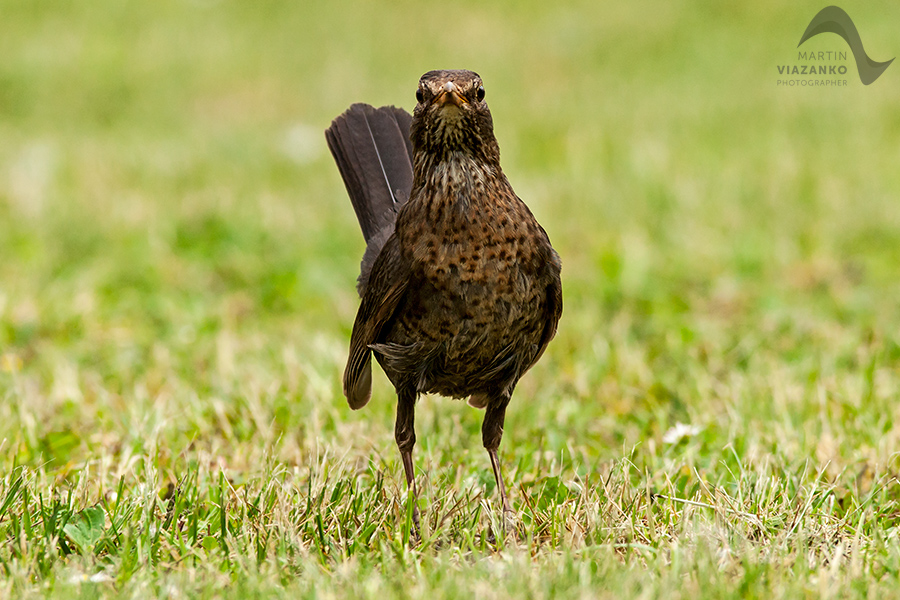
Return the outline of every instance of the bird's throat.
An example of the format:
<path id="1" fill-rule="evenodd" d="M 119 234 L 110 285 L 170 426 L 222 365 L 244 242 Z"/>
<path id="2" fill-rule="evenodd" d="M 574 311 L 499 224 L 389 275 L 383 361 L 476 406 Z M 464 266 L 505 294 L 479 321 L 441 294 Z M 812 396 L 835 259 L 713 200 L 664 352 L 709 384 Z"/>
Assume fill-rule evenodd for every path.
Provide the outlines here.
<path id="1" fill-rule="evenodd" d="M 487 195 L 496 184 L 496 182 L 505 180 L 498 166 L 480 160 L 465 152 L 456 151 L 447 153 L 440 157 L 430 156 L 416 157 L 415 181 L 420 184 L 424 197 L 446 200 L 463 208 Z"/>

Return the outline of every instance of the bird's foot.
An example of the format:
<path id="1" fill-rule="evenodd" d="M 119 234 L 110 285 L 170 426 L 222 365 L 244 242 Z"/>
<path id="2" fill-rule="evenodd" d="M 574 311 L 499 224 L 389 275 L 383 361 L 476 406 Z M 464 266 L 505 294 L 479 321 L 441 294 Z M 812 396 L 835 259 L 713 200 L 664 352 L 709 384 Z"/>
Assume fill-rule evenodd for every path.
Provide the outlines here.
<path id="1" fill-rule="evenodd" d="M 408 526 L 408 542 L 410 547 L 418 546 L 421 542 L 420 516 L 418 507 L 413 499 L 413 502 L 411 516 L 408 512 L 407 528 Z"/>
<path id="2" fill-rule="evenodd" d="M 486 535 L 487 542 L 496 549 L 499 549 L 509 541 L 512 534 L 513 538 L 518 537 L 520 521 L 517 513 L 507 507 L 501 510 L 495 519 L 491 519 L 491 524 Z"/>

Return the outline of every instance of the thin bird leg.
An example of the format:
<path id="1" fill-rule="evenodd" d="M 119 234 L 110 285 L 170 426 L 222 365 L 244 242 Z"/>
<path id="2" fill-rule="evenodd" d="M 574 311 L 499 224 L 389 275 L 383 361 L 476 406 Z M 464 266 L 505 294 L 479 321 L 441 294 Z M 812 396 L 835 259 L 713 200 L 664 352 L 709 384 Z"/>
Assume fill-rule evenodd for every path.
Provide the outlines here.
<path id="1" fill-rule="evenodd" d="M 502 438 L 506 407 L 509 401 L 509 396 L 505 395 L 498 398 L 493 398 L 489 401 L 482 427 L 483 443 L 489 455 L 504 513 L 511 513 L 505 486 L 503 480 L 500 464 L 497 452 Z"/>
<path id="2" fill-rule="evenodd" d="M 401 450 L 401 457 L 405 473 L 407 485 L 412 491 L 413 495 L 417 497 L 417 490 L 414 475 L 414 465 L 412 457 L 412 450 L 407 451 Z"/>
<path id="3" fill-rule="evenodd" d="M 418 535 L 419 529 L 419 511 L 416 503 L 417 495 L 414 472 L 414 465 L 412 457 L 412 452 L 416 439 L 414 425 L 415 401 L 415 392 L 398 391 L 398 403 L 395 427 L 395 439 L 401 454 L 407 485 L 412 495 L 413 509 L 413 521 L 415 534 Z"/>
<path id="4" fill-rule="evenodd" d="M 508 513 L 512 512 L 508 502 L 508 500 L 496 448 L 493 449 L 489 448 L 488 451 L 491 462 L 492 468 L 501 500 L 504 513 Z"/>

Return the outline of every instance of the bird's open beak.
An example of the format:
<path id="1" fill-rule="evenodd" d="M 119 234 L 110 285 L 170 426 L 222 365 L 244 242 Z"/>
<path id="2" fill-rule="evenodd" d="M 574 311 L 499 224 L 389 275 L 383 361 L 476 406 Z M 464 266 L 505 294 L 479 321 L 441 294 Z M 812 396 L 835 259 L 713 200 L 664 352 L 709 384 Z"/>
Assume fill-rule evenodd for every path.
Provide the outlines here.
<path id="1" fill-rule="evenodd" d="M 442 90 L 435 99 L 438 105 L 443 106 L 451 104 L 457 107 L 460 107 L 468 103 L 464 96 L 460 93 L 459 88 L 452 82 L 448 81 L 442 86 Z"/>

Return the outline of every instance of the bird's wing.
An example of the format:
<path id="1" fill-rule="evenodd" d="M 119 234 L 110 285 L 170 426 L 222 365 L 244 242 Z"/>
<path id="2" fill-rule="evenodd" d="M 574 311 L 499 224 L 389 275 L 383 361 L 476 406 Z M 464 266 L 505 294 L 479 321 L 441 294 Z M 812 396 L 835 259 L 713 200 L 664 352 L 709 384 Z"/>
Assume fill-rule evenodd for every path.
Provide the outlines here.
<path id="1" fill-rule="evenodd" d="M 369 345 L 377 341 L 385 325 L 391 320 L 407 289 L 409 280 L 409 267 L 402 258 L 397 237 L 392 234 L 376 259 L 355 320 L 351 336 L 349 357 L 344 374 L 343 385 L 345 395 L 351 408 L 355 410 L 364 407 L 371 397 L 371 352 Z"/>
<path id="2" fill-rule="evenodd" d="M 550 282 L 547 288 L 546 302 L 544 309 L 545 326 L 539 343 L 538 350 L 533 360 L 532 365 L 538 361 L 549 343 L 555 335 L 562 312 L 563 305 L 562 298 L 562 291 L 560 275 L 561 269 L 561 262 L 557 253 L 550 249 L 550 259 L 547 266 L 550 273 Z"/>

